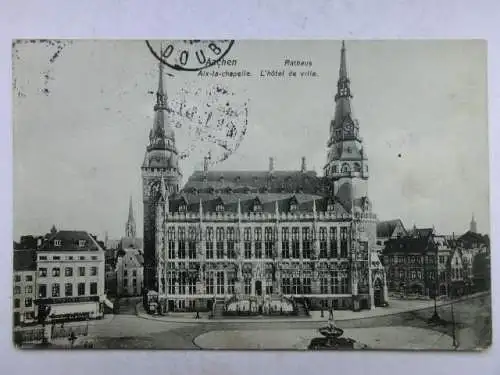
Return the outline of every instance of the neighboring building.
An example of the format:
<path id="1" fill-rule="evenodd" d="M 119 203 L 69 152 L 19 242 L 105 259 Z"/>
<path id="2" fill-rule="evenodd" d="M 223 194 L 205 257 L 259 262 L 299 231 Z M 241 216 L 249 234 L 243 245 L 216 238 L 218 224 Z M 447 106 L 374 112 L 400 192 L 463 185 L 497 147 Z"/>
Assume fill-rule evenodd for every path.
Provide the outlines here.
<path id="1" fill-rule="evenodd" d="M 13 259 L 13 273 L 14 277 L 13 284 L 13 321 L 15 326 L 32 323 L 36 320 L 37 314 L 37 309 L 35 308 L 36 290 L 36 250 L 32 249 L 24 249 L 20 250 L 14 250 Z"/>
<path id="2" fill-rule="evenodd" d="M 138 249 L 129 248 L 124 250 L 119 250 L 117 260 L 116 270 L 117 286 L 117 295 L 121 297 L 124 296 L 139 296 L 142 294 L 143 284 L 143 264 L 144 260 L 142 254 Z"/>
<path id="3" fill-rule="evenodd" d="M 157 291 L 170 310 L 183 310 L 210 306 L 212 302 L 252 299 L 262 306 L 264 298 L 305 298 L 312 307 L 332 305 L 336 308 L 357 310 L 384 304 L 387 299 L 384 270 L 375 251 L 377 216 L 372 212 L 368 192 L 368 161 L 359 132 L 359 124 L 352 114 L 350 83 L 347 73 L 345 49 L 343 45 L 337 87 L 335 116 L 330 125 L 327 160 L 322 178 L 307 169 L 304 157 L 299 171 L 275 171 L 272 158 L 268 171 L 208 171 L 209 158 L 205 158 L 203 171 L 195 171 L 181 191 L 181 174 L 173 127 L 166 123 L 167 115 L 161 64 L 159 85 L 156 97 L 155 117 L 142 167 L 144 214 L 144 281 L 146 290 Z"/>
<path id="4" fill-rule="evenodd" d="M 388 283 L 389 290 L 393 292 L 423 296 L 433 296 L 436 290 L 437 262 L 438 247 L 434 241 L 434 231 L 431 229 L 423 229 L 421 230 L 413 230 L 411 235 L 387 240 L 383 252 L 383 257 Z"/>
<path id="5" fill-rule="evenodd" d="M 144 259 L 141 246 L 141 241 L 136 238 L 136 227 L 132 203 L 132 198 L 130 198 L 129 207 L 128 219 L 125 226 L 125 236 L 121 239 L 116 259 L 116 292 L 118 296 L 139 296 L 142 294 L 144 277 L 143 270 Z"/>
<path id="6" fill-rule="evenodd" d="M 411 293 L 426 296 L 433 296 L 436 289 L 438 295 L 455 297 L 470 293 L 476 289 L 485 289 L 481 286 L 475 287 L 474 265 L 476 255 L 489 253 L 489 238 L 470 231 L 457 238 L 453 235 L 449 236 L 436 234 L 433 228 L 418 229 L 414 227 L 407 236 L 394 240 L 387 241 L 383 253 L 384 264 L 386 268 L 389 290 L 402 293 Z M 484 278 L 484 273 L 476 279 L 480 280 Z M 437 280 L 433 278 L 437 274 Z M 479 268 L 486 269 L 481 265 Z"/>
<path id="7" fill-rule="evenodd" d="M 380 255 L 385 246 L 385 243 L 390 239 L 394 239 L 405 236 L 408 234 L 401 220 L 396 218 L 395 220 L 383 221 L 377 223 L 377 232 L 376 251 Z"/>
<path id="8" fill-rule="evenodd" d="M 451 258 L 456 248 L 456 244 L 453 236 L 450 238 L 449 236 L 435 235 L 434 238 L 434 242 L 437 248 L 438 263 L 437 264 L 438 283 L 437 287 L 438 295 L 443 296 L 449 295 L 450 287 L 450 270 Z"/>
<path id="9" fill-rule="evenodd" d="M 51 313 L 48 320 L 52 321 L 73 319 L 98 318 L 103 316 L 103 303 L 110 304 L 106 299 L 104 291 L 105 268 L 104 251 L 94 238 L 85 231 L 59 231 L 46 240 L 38 252 L 37 258 L 38 298 L 35 302 L 39 305 L 50 305 Z"/>
<path id="10" fill-rule="evenodd" d="M 490 241 L 488 235 L 482 235 L 472 231 L 468 231 L 461 236 L 457 240 L 457 246 L 461 247 L 464 249 L 471 250 L 474 255 L 484 252 L 490 252 Z"/>

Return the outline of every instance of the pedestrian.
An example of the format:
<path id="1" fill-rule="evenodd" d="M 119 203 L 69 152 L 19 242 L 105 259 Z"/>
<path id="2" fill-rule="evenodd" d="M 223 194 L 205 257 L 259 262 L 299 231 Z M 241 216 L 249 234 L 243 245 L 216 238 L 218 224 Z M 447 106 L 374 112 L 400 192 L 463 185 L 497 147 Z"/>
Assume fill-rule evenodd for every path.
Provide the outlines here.
<path id="1" fill-rule="evenodd" d="M 328 320 L 331 321 L 333 320 L 333 310 L 331 307 L 329 310 L 329 316 Z"/>

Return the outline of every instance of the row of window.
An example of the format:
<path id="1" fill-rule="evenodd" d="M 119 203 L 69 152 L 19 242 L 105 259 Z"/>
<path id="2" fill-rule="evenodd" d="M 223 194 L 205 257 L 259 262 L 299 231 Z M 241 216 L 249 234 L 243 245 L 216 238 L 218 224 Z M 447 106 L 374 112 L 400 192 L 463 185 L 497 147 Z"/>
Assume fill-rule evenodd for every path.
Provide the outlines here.
<path id="1" fill-rule="evenodd" d="M 134 278 L 132 280 L 132 286 L 134 290 L 137 286 L 137 280 L 138 279 Z M 124 279 L 123 280 L 123 288 L 127 288 L 128 286 L 128 279 L 126 278 Z"/>
<path id="2" fill-rule="evenodd" d="M 208 294 L 235 294 L 235 279 L 231 278 L 225 279 L 224 272 L 219 271 L 214 274 L 207 274 L 205 280 L 205 292 Z M 167 274 L 167 293 L 172 294 L 191 295 L 196 294 L 196 281 L 192 278 L 188 278 L 186 273 L 181 273 L 177 279 L 173 273 Z M 345 294 L 349 293 L 349 280 L 347 275 L 335 272 L 332 277 L 320 279 L 320 294 Z M 312 294 L 312 283 L 311 278 L 283 278 L 281 290 L 283 294 Z M 252 280 L 244 279 L 244 294 L 252 294 Z M 273 294 L 272 282 L 266 282 L 264 286 L 267 294 Z M 165 290 L 164 279 L 162 279 L 162 289 Z"/>
<path id="3" fill-rule="evenodd" d="M 469 276 L 469 271 L 468 269 L 456 268 L 452 268 L 451 271 L 451 276 L 453 279 L 457 279 L 468 278 Z"/>
<path id="4" fill-rule="evenodd" d="M 75 245 L 76 244 L 80 247 L 85 247 L 87 244 L 87 240 L 77 240 L 79 241 L 75 241 Z M 53 242 L 55 247 L 59 247 L 62 246 L 62 240 L 58 239 L 55 239 Z"/>
<path id="5" fill-rule="evenodd" d="M 128 271 L 126 268 L 123 272 L 123 276 L 126 277 L 128 276 Z M 132 270 L 132 276 L 136 277 L 137 275 L 137 270 Z"/>
<path id="6" fill-rule="evenodd" d="M 243 257 L 246 259 L 263 259 L 261 258 L 271 259 L 276 257 L 276 243 L 273 241 L 257 241 L 253 242 L 245 240 Z M 299 241 L 299 239 L 290 241 L 286 240 L 281 243 L 282 247 L 281 254 L 282 258 L 287 259 L 293 258 L 294 259 L 305 258 L 310 258 L 312 254 L 312 241 L 308 240 Z M 235 247 L 235 241 L 216 241 L 214 250 L 214 242 L 205 242 L 205 257 L 208 259 L 237 259 L 237 254 Z M 176 250 L 176 241 L 168 241 L 167 246 L 169 259 L 187 259 L 197 259 L 196 241 L 187 241 L 187 253 L 186 250 L 186 241 L 178 241 Z M 347 240 L 340 240 L 340 247 L 335 239 L 330 241 L 324 240 L 320 241 L 320 245 L 319 258 L 348 258 L 348 244 Z"/>
<path id="7" fill-rule="evenodd" d="M 351 166 L 347 163 L 345 163 L 341 166 L 337 165 L 333 165 L 329 172 L 334 174 L 339 172 L 340 169 L 340 173 L 347 173 L 351 172 L 351 170 L 354 172 L 361 172 L 362 168 L 360 163 L 354 163 L 351 169 Z M 368 170 L 367 166 L 366 165 L 365 168 L 367 172 Z"/>
<path id="8" fill-rule="evenodd" d="M 65 267 L 64 270 L 64 276 L 67 277 L 71 277 L 74 275 L 74 271 L 73 267 Z M 53 277 L 57 277 L 61 276 L 61 268 L 57 267 L 53 267 L 51 271 L 52 278 Z M 89 276 L 97 276 L 98 274 L 98 267 L 92 266 L 91 268 L 90 266 Z M 39 271 L 39 277 L 47 277 L 48 271 L 47 273 L 47 268 L 44 268 L 40 267 L 38 273 Z M 86 276 L 86 267 L 81 266 L 83 267 L 78 267 L 78 276 Z"/>
<path id="9" fill-rule="evenodd" d="M 64 259 L 60 256 L 56 255 L 51 257 L 44 255 L 39 255 L 38 259 L 41 260 L 47 261 L 48 260 L 58 261 L 62 260 L 66 260 L 70 261 L 75 260 L 74 257 L 75 256 L 65 256 Z M 84 261 L 87 260 L 87 257 L 85 256 L 80 256 L 79 255 L 78 260 Z M 88 259 L 93 260 L 98 260 L 98 257 L 96 256 L 92 256 Z"/>
<path id="10" fill-rule="evenodd" d="M 33 293 L 33 286 L 31 285 L 26 285 L 24 289 L 25 293 L 25 294 L 29 294 Z M 21 286 L 15 286 L 14 289 L 14 295 L 20 295 L 21 293 Z"/>
<path id="11" fill-rule="evenodd" d="M 63 297 L 61 293 L 61 284 L 55 283 L 51 285 L 51 298 Z M 64 297 L 73 297 L 74 295 L 74 287 L 73 283 L 64 283 Z M 48 298 L 47 284 L 39 284 L 38 291 L 39 298 Z M 82 282 L 77 284 L 77 296 L 82 296 L 86 295 L 86 283 Z M 97 282 L 93 282 L 88 285 L 90 285 L 89 295 L 97 295 Z"/>
<path id="12" fill-rule="evenodd" d="M 204 234 L 204 240 L 209 241 L 213 241 L 215 236 L 215 241 L 221 241 L 225 240 L 232 241 L 239 241 L 239 231 L 234 227 L 216 227 L 214 232 L 214 227 L 207 227 Z M 276 227 L 265 227 L 264 230 L 259 226 L 254 228 L 243 228 L 243 240 L 248 241 L 254 240 L 259 241 L 264 239 L 268 241 L 276 241 L 278 238 L 278 232 Z M 167 240 L 172 241 L 178 240 L 183 241 L 189 240 L 194 241 L 201 239 L 200 229 L 195 226 L 176 228 L 171 226 L 167 228 Z M 281 240 L 288 240 L 290 237 L 297 241 L 302 233 L 301 239 L 306 240 L 315 240 L 313 228 L 307 227 L 291 227 L 283 227 L 281 230 Z M 325 240 L 328 238 L 333 240 L 337 239 L 338 227 L 333 227 L 319 227 L 319 240 Z M 340 227 L 340 238 L 344 240 L 348 238 L 348 227 Z"/>
<path id="13" fill-rule="evenodd" d="M 399 275 L 399 279 L 405 279 L 407 275 L 410 280 L 417 279 L 422 279 L 423 274 L 429 280 L 434 280 L 435 278 L 436 272 L 434 271 L 428 271 L 423 273 L 421 270 L 412 270 L 408 271 L 402 270 L 397 271 L 396 269 L 391 269 L 390 272 L 390 278 L 394 278 Z"/>
<path id="14" fill-rule="evenodd" d="M 408 263 L 421 264 L 425 263 L 430 264 L 434 264 L 435 262 L 435 256 L 431 255 L 419 256 L 412 255 L 410 256 L 406 256 L 395 255 L 391 256 L 388 256 L 389 264 L 406 264 Z"/>
<path id="15" fill-rule="evenodd" d="M 24 298 L 24 306 L 27 307 L 32 307 L 33 305 L 33 299 L 29 297 L 25 297 L 27 298 Z M 21 299 L 17 298 L 15 298 L 14 301 L 14 308 L 20 308 L 21 306 Z"/>
<path id="16" fill-rule="evenodd" d="M 20 274 L 15 274 L 14 277 L 14 282 L 21 282 L 22 279 Z M 25 275 L 25 281 L 28 282 L 32 282 L 33 280 L 33 276 L 31 275 Z"/>

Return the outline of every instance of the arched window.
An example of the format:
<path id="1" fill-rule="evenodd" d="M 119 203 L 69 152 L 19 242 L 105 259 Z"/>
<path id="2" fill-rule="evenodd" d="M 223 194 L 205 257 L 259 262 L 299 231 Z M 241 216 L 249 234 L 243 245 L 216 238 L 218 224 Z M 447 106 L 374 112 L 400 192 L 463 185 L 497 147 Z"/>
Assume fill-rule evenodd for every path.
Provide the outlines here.
<path id="1" fill-rule="evenodd" d="M 355 163 L 354 166 L 354 171 L 357 172 L 361 172 L 361 167 L 359 163 Z"/>
<path id="2" fill-rule="evenodd" d="M 350 168 L 348 164 L 346 163 L 342 165 L 342 169 L 341 172 L 344 173 L 350 172 Z"/>
<path id="3" fill-rule="evenodd" d="M 338 167 L 339 166 L 335 165 L 333 167 L 333 173 L 338 173 Z"/>

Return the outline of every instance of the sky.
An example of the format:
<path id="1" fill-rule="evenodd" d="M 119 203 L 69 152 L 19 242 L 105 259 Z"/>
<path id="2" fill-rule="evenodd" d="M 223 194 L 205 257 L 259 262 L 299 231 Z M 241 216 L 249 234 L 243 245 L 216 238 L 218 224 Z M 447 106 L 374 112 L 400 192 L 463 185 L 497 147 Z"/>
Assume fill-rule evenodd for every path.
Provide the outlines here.
<path id="1" fill-rule="evenodd" d="M 153 121 L 154 92 L 158 84 L 158 63 L 143 41 L 78 41 L 57 45 L 45 43 L 18 43 L 13 50 L 14 235 L 46 233 L 54 223 L 58 229 L 83 229 L 101 236 L 108 231 L 110 239 L 124 236 L 129 199 L 132 195 L 138 234 L 142 234 L 142 186 L 140 170 Z M 480 232 L 489 232 L 489 181 L 486 66 L 486 42 L 477 40 L 445 40 L 381 41 L 347 41 L 347 62 L 353 96 L 353 112 L 358 121 L 370 167 L 369 194 L 375 212 L 381 220 L 400 218 L 407 227 L 435 227 L 438 232 L 446 234 L 466 232 L 473 212 Z M 181 72 L 165 67 L 165 86 L 169 102 L 205 106 L 215 86 L 223 87 L 231 94 L 222 100 L 240 111 L 236 127 L 246 133 L 231 145 L 231 154 L 222 162 L 218 148 L 213 150 L 216 170 L 267 170 L 270 157 L 274 157 L 276 170 L 299 170 L 302 156 L 306 156 L 307 166 L 321 174 L 326 160 L 326 143 L 333 114 L 340 55 L 340 41 L 302 41 L 236 41 L 226 57 L 237 61 L 235 66 L 207 68 L 207 71 L 249 71 L 251 77 L 229 78 L 199 77 L 196 72 Z M 176 124 L 177 148 L 188 155 L 181 162 L 184 182 L 195 169 L 200 169 L 210 143 L 196 134 L 198 124 L 178 116 L 170 121 Z M 259 77 L 264 69 L 316 73 L 316 77 Z M 285 59 L 310 61 L 313 66 L 289 68 L 284 66 Z"/>

